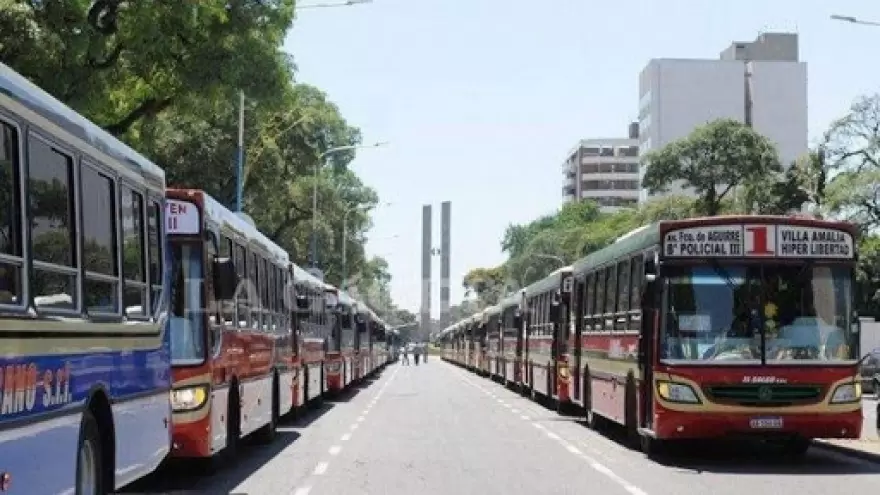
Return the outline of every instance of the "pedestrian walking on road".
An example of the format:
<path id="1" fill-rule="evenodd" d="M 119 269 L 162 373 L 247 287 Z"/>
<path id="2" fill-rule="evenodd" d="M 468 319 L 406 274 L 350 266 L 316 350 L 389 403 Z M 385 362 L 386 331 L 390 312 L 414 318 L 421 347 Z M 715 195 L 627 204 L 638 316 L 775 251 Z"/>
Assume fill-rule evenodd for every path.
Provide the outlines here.
<path id="1" fill-rule="evenodd" d="M 405 346 L 401 348 L 402 364 L 408 366 L 409 364 L 408 352 L 406 347 Z"/>

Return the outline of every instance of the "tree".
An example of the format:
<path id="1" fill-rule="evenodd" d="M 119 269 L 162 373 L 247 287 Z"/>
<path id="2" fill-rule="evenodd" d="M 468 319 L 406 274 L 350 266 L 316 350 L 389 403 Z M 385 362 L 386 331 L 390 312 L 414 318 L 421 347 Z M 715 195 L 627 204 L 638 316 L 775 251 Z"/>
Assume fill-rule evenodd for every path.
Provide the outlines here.
<path id="1" fill-rule="evenodd" d="M 204 0 L 196 2 L 143 2 L 119 0 L 48 2 L 16 2 L 5 0 L 0 5 L 0 29 L 4 34 L 4 42 L 0 46 L 0 59 L 78 111 L 85 114 L 114 134 L 124 135 L 143 119 L 156 116 L 193 94 L 217 96 L 229 88 L 237 88 L 258 99 L 279 95 L 290 76 L 293 65 L 278 49 L 294 18 L 294 0 Z"/>
<path id="2" fill-rule="evenodd" d="M 505 274 L 502 266 L 491 268 L 476 268 L 467 273 L 463 280 L 463 286 L 467 294 L 471 294 L 476 295 L 479 300 L 486 304 L 496 304 L 504 295 L 504 288 Z"/>
<path id="3" fill-rule="evenodd" d="M 695 191 L 698 197 L 697 210 L 705 215 L 718 215 L 722 208 L 722 201 L 733 188 L 757 182 L 763 178 L 781 170 L 777 153 L 772 142 L 746 125 L 730 119 L 720 119 L 697 128 L 688 136 L 649 153 L 643 159 L 647 171 L 641 184 L 652 193 L 666 192 L 674 182 L 681 181 L 683 185 Z"/>
<path id="4" fill-rule="evenodd" d="M 833 123 L 827 134 L 828 166 L 832 173 L 825 192 L 825 208 L 831 213 L 859 224 L 864 231 L 880 227 L 880 141 L 880 94 L 862 97 L 855 101 L 846 115 Z"/>

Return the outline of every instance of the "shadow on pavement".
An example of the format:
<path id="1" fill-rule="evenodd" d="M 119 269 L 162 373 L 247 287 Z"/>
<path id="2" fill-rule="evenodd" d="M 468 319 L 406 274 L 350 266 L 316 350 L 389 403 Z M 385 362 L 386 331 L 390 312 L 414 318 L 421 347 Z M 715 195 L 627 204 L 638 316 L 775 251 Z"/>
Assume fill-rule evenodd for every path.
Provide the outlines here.
<path id="1" fill-rule="evenodd" d="M 283 418 L 279 424 L 275 440 L 271 444 L 265 445 L 256 444 L 250 437 L 243 441 L 237 456 L 229 462 L 215 474 L 208 474 L 200 463 L 186 460 L 170 460 L 151 475 L 123 489 L 119 493 L 136 494 L 209 494 L 232 493 L 233 489 L 286 448 L 295 442 L 302 434 L 297 430 L 307 427 L 325 415 L 336 406 L 332 402 L 324 401 L 300 411 L 296 416 Z M 210 489 L 200 488 L 205 485 L 210 485 Z"/>
<path id="2" fill-rule="evenodd" d="M 811 447 L 805 455 L 800 457 L 787 456 L 778 445 L 747 439 L 745 440 L 685 441 L 677 442 L 664 446 L 664 451 L 653 458 L 654 462 L 667 467 L 697 474 L 705 472 L 719 474 L 755 474 L 785 476 L 820 475 L 880 475 L 880 465 L 834 453 L 822 448 Z M 624 427 L 604 424 L 594 431 L 608 439 L 627 448 L 638 452 L 639 448 L 628 440 Z M 580 422 L 584 428 L 589 428 L 585 423 Z"/>

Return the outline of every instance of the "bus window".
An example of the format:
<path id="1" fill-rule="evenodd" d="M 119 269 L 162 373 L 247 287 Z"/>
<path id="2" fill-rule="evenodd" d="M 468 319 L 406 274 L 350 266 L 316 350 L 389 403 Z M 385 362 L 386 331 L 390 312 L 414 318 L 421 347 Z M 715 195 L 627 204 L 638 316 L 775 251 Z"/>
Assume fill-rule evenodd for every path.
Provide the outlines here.
<path id="1" fill-rule="evenodd" d="M 144 224 L 144 204 L 142 195 L 126 187 L 121 187 L 121 204 L 123 247 L 123 304 L 126 316 L 147 316 L 147 287 L 145 267 Z"/>
<path id="2" fill-rule="evenodd" d="M 114 314 L 119 312 L 118 289 L 118 257 L 116 227 L 115 189 L 113 180 L 101 174 L 91 166 L 83 162 L 81 169 L 81 202 L 83 218 L 87 220 L 83 222 L 82 230 L 83 244 L 83 263 L 85 271 L 84 296 L 86 311 L 90 313 Z"/>
<path id="3" fill-rule="evenodd" d="M 22 269 L 23 265 L 21 220 L 22 206 L 20 187 L 19 134 L 15 128 L 0 121 L 0 195 L 0 258 L 0 304 L 22 305 Z"/>
<path id="4" fill-rule="evenodd" d="M 78 268 L 75 237 L 76 225 L 75 203 L 73 191 L 73 162 L 71 158 L 35 136 L 31 136 L 28 143 L 29 177 L 27 190 L 31 221 L 30 225 L 33 263 L 34 267 L 30 286 L 35 306 L 41 309 L 75 310 L 79 305 L 77 285 Z"/>
<path id="5" fill-rule="evenodd" d="M 159 202 L 151 200 L 148 206 L 148 218 L 147 225 L 148 229 L 147 238 L 148 243 L 149 275 L 151 290 L 151 304 L 153 315 L 157 311 L 162 291 L 164 262 L 161 232 L 161 228 L 164 215 L 163 210 Z"/>
<path id="6" fill-rule="evenodd" d="M 204 340 L 201 290 L 204 282 L 203 273 L 203 257 L 200 243 L 175 243 L 171 245 L 173 263 L 172 268 L 172 301 L 170 322 L 172 359 L 175 364 L 201 364 L 204 360 Z"/>

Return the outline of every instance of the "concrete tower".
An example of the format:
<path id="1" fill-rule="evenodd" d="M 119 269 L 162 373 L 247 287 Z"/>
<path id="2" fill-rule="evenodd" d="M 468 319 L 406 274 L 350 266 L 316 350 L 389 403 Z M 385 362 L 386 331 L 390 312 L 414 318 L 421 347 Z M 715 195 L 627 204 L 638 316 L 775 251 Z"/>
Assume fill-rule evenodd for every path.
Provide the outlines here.
<path id="1" fill-rule="evenodd" d="M 432 277 L 431 263 L 432 259 L 432 205 L 423 205 L 422 212 L 422 266 L 421 289 L 420 334 L 426 336 L 429 334 L 431 326 L 431 299 Z"/>
<path id="2" fill-rule="evenodd" d="M 440 329 L 445 328 L 449 323 L 450 293 L 450 257 L 451 201 L 445 201 L 441 203 L 441 240 L 440 255 L 441 259 L 440 272 L 441 277 L 440 294 Z"/>

